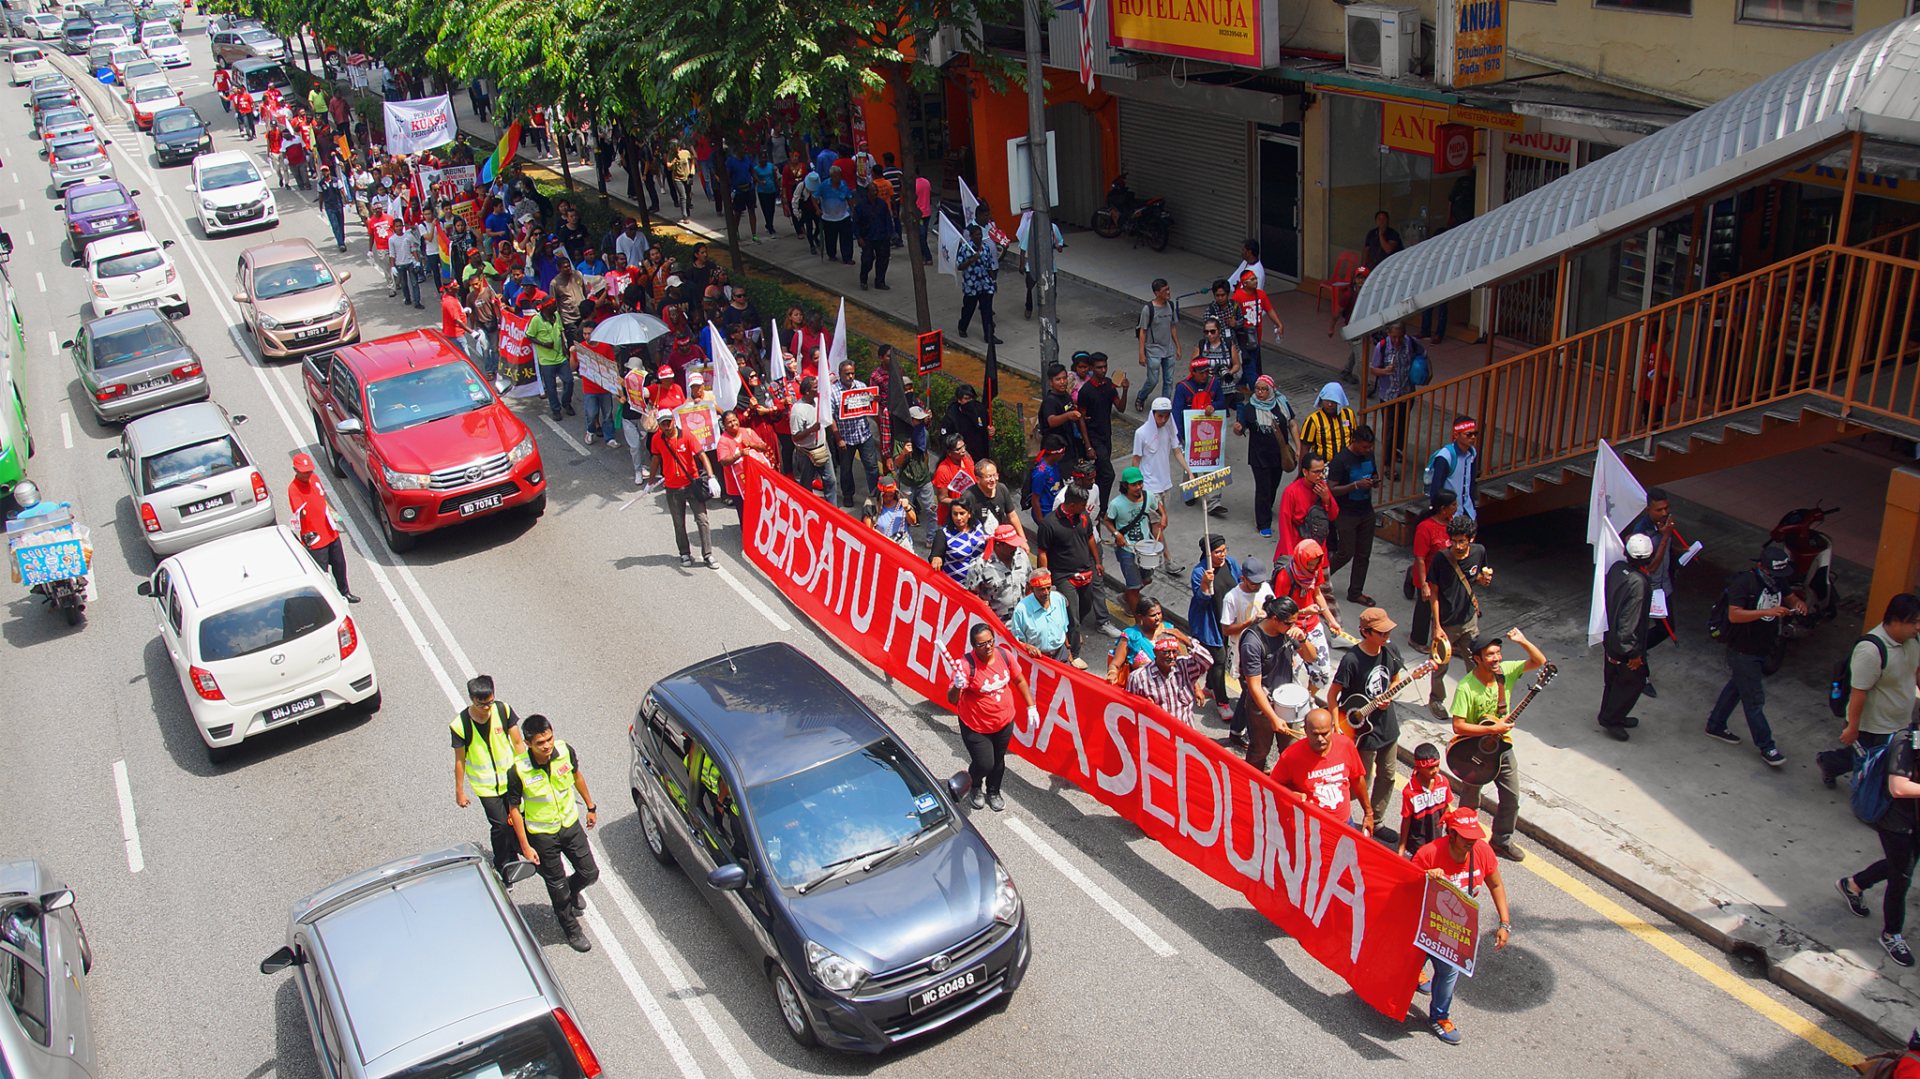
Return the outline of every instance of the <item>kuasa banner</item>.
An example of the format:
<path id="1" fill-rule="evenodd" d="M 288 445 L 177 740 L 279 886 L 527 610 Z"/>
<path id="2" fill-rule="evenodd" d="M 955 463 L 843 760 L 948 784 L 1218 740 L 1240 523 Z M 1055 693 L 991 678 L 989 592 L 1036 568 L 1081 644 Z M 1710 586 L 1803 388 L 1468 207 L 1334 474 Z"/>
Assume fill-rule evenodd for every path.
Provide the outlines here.
<path id="1" fill-rule="evenodd" d="M 449 96 L 442 94 L 438 97 L 383 103 L 387 151 L 397 156 L 424 151 L 454 142 L 454 122 Z"/>
<path id="2" fill-rule="evenodd" d="M 1124 689 L 1055 661 L 1019 656 L 1035 693 L 1039 722 L 1015 719 L 1012 747 L 1026 762 L 1073 782 L 1184 860 L 1237 891 L 1380 1012 L 1399 1022 L 1407 1012 L 1425 954 L 1415 947 L 1425 877 L 1383 845 L 1301 800 L 1210 739 Z M 749 456 L 745 463 L 743 530 L 748 556 L 798 608 L 847 647 L 930 701 L 946 701 L 946 663 L 965 649 L 970 626 L 984 621 L 1009 645 L 1009 635 L 983 604 L 918 557 Z"/>

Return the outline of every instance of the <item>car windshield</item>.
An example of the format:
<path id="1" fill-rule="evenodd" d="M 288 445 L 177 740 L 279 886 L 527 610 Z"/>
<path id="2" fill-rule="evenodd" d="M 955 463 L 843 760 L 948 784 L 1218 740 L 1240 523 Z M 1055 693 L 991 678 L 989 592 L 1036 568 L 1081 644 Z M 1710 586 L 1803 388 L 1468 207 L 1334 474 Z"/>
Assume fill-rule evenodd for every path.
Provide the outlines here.
<path id="1" fill-rule="evenodd" d="M 143 76 L 161 74 L 162 71 L 158 63 L 149 59 L 143 59 L 139 61 L 126 64 L 124 68 L 124 75 L 129 80 Z"/>
<path id="2" fill-rule="evenodd" d="M 274 35 L 264 30 L 252 29 L 244 31 L 240 34 L 240 41 L 250 45 L 272 41 Z"/>
<path id="3" fill-rule="evenodd" d="M 52 155 L 55 160 L 66 161 L 81 159 L 92 156 L 100 152 L 97 144 L 91 139 L 82 140 L 58 144 L 53 147 Z"/>
<path id="4" fill-rule="evenodd" d="M 170 114 L 164 113 L 157 116 L 154 122 L 155 133 L 164 134 L 195 129 L 201 126 L 201 122 L 196 113 L 184 112 Z"/>
<path id="5" fill-rule="evenodd" d="M 110 62 L 117 64 L 124 64 L 145 58 L 144 52 L 137 48 L 116 48 L 110 55 Z"/>
<path id="6" fill-rule="evenodd" d="M 123 206 L 126 200 L 119 190 L 105 190 L 74 196 L 71 201 L 69 208 L 72 213 L 86 213 L 112 207 Z"/>
<path id="7" fill-rule="evenodd" d="M 418 1064 L 393 1074 L 390 1079 L 581 1079 L 582 1072 L 557 1023 L 551 1015 L 544 1015 L 457 1049 L 436 1059 Z"/>
<path id="8" fill-rule="evenodd" d="M 247 71 L 245 78 L 247 90 L 254 92 L 262 92 L 270 86 L 288 86 L 289 84 L 283 72 L 275 65 Z"/>
<path id="9" fill-rule="evenodd" d="M 318 258 L 305 258 L 256 269 L 254 276 L 254 291 L 257 299 L 268 299 L 307 291 L 332 284 L 334 280 L 326 264 Z"/>
<path id="10" fill-rule="evenodd" d="M 158 355 L 184 347 L 183 342 L 170 323 L 156 320 L 142 323 L 114 332 L 99 335 L 93 340 L 92 353 L 96 370 L 142 361 Z"/>
<path id="11" fill-rule="evenodd" d="M 77 104 L 77 93 L 71 90 L 63 89 L 43 93 L 36 96 L 34 100 L 36 108 L 44 113 L 50 110 Z"/>
<path id="12" fill-rule="evenodd" d="M 141 464 L 144 493 L 150 494 L 247 466 L 247 462 L 231 435 L 167 451 L 143 459 Z"/>
<path id="13" fill-rule="evenodd" d="M 85 124 L 89 122 L 89 118 L 85 112 L 77 108 L 64 108 L 48 111 L 42 118 L 42 129 L 56 128 L 68 124 Z"/>
<path id="14" fill-rule="evenodd" d="M 948 820 L 949 812 L 926 773 L 892 738 L 882 738 L 862 750 L 747 790 L 747 802 L 759 835 L 763 838 L 768 868 L 784 887 L 796 888 L 817 880 L 857 858 L 886 851 Z"/>
<path id="15" fill-rule="evenodd" d="M 172 90 L 164 86 L 154 86 L 139 89 L 135 91 L 133 99 L 136 103 L 143 103 L 166 99 L 171 99 L 175 96 Z"/>
<path id="16" fill-rule="evenodd" d="M 95 275 L 100 279 L 127 276 L 162 266 L 166 260 L 159 250 L 148 248 L 102 259 L 94 265 Z"/>
<path id="17" fill-rule="evenodd" d="M 158 49 L 169 49 L 178 47 L 182 44 L 178 37 L 170 35 L 156 36 L 150 39 L 149 43 L 151 48 Z"/>
<path id="18" fill-rule="evenodd" d="M 493 402 L 491 391 L 469 363 L 449 362 L 370 383 L 367 389 L 368 410 L 375 432 L 396 431 L 482 408 Z"/>
<path id="19" fill-rule="evenodd" d="M 199 187 L 203 191 L 217 190 L 259 181 L 259 176 L 250 161 L 236 161 L 209 167 L 201 173 Z"/>
<path id="20" fill-rule="evenodd" d="M 203 661 L 218 661 L 242 657 L 261 650 L 297 640 L 331 623 L 335 614 L 326 599 L 313 587 L 303 587 L 246 603 L 204 618 L 199 627 L 200 656 Z"/>

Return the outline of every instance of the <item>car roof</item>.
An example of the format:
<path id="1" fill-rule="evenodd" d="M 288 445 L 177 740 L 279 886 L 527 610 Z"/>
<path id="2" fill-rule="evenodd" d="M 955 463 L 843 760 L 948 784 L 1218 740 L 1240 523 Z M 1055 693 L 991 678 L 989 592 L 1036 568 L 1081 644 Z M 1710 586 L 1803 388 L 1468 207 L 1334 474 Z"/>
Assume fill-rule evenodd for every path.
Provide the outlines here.
<path id="1" fill-rule="evenodd" d="M 194 444 L 232 433 L 232 427 L 223 408 L 212 400 L 175 406 L 128 422 L 124 429 L 124 435 L 136 457 L 141 458 L 181 446 Z"/>
<path id="2" fill-rule="evenodd" d="M 258 164 L 250 154 L 243 150 L 228 150 L 202 154 L 194 158 L 193 167 L 200 172 L 209 168 L 244 161 L 254 165 L 256 173 L 260 171 Z"/>
<path id="3" fill-rule="evenodd" d="M 94 337 L 119 332 L 135 326 L 167 321 L 157 310 L 149 308 L 140 308 L 126 311 L 87 321 L 82 328 Z"/>
<path id="4" fill-rule="evenodd" d="M 248 248 L 241 255 L 254 265 L 276 264 L 297 259 L 321 257 L 316 247 L 306 238 L 293 238 Z"/>
<path id="5" fill-rule="evenodd" d="M 284 69 L 281 61 L 258 57 L 251 57 L 237 61 L 230 65 L 230 69 L 244 75 L 249 72 L 260 69 L 271 68 L 281 69 L 284 75 Z"/>
<path id="6" fill-rule="evenodd" d="M 318 570 L 312 558 L 296 547 L 284 525 L 274 525 L 216 539 L 171 556 L 176 566 L 176 577 L 188 591 L 194 606 L 205 606 L 242 593 L 269 588 L 313 577 Z"/>
<path id="7" fill-rule="evenodd" d="M 81 196 L 111 190 L 119 192 L 126 199 L 131 202 L 131 197 L 126 188 L 116 180 L 110 179 L 92 180 L 72 185 L 66 190 L 65 195 L 69 200 Z M 93 241 L 97 244 L 104 241 Z"/>
<path id="8" fill-rule="evenodd" d="M 52 138 L 51 146 L 55 149 L 82 142 L 92 142 L 98 144 L 99 140 L 94 133 L 87 131 L 65 133 Z M 104 154 L 104 145 L 99 147 Z"/>
<path id="9" fill-rule="evenodd" d="M 350 345 L 337 351 L 335 355 L 345 358 L 353 370 L 364 380 L 375 380 L 412 369 L 435 366 L 452 361 L 464 361 L 464 355 L 456 350 L 436 331 L 421 329 Z"/>
<path id="10" fill-rule="evenodd" d="M 360 1062 L 373 1061 L 405 1044 L 486 1011 L 545 994 L 504 913 L 486 856 L 470 844 L 391 862 L 340 881 L 294 906 L 295 920 L 310 926 L 325 957 L 345 1013 L 343 1017 Z"/>
<path id="11" fill-rule="evenodd" d="M 751 787 L 803 771 L 856 750 L 890 733 L 853 693 L 798 649 L 779 641 L 712 658 L 661 678 L 652 689 L 716 751 L 731 761 L 741 786 Z"/>

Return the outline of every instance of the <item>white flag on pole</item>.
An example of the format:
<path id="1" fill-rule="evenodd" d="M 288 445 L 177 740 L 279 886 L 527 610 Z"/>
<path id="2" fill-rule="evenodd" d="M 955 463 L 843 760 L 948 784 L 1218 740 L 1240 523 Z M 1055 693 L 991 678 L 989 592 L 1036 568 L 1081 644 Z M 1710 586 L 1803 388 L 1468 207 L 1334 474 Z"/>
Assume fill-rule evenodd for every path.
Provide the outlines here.
<path id="1" fill-rule="evenodd" d="M 937 272 L 958 276 L 958 249 L 963 240 L 963 236 L 959 229 L 955 227 L 945 212 L 937 212 L 939 232 L 937 260 Z"/>
<path id="2" fill-rule="evenodd" d="M 1609 444 L 1603 440 L 1597 449 L 1592 479 L 1587 534 L 1589 543 L 1598 547 L 1602 537 L 1601 522 L 1612 524 L 1616 539 L 1647 505 L 1645 489 Z"/>
<path id="3" fill-rule="evenodd" d="M 788 377 L 787 367 L 781 349 L 778 323 L 770 319 L 769 326 L 770 357 L 769 366 L 769 376 L 772 381 L 777 382 Z"/>
<path id="4" fill-rule="evenodd" d="M 717 405 L 723 413 L 736 407 L 743 385 L 737 361 L 726 342 L 723 334 L 710 323 L 714 372 L 714 391 Z"/>
<path id="5" fill-rule="evenodd" d="M 826 356 L 818 372 L 817 393 L 820 421 L 823 426 L 834 422 L 835 412 L 829 409 L 834 397 L 831 387 L 836 384 L 841 365 L 847 360 L 844 299 L 842 297 L 832 338 L 829 343 Z"/>
<path id="6" fill-rule="evenodd" d="M 1605 579 L 1607 571 L 1617 562 L 1625 559 L 1624 543 L 1611 521 L 1602 520 L 1600 542 L 1595 545 L 1596 564 L 1594 571 L 1589 622 L 1587 636 L 1590 647 L 1602 642 L 1607 627 L 1607 615 L 1605 593 Z"/>
<path id="7" fill-rule="evenodd" d="M 963 225 L 973 223 L 976 219 L 976 208 L 980 202 L 962 177 L 956 177 L 959 183 L 964 217 Z"/>

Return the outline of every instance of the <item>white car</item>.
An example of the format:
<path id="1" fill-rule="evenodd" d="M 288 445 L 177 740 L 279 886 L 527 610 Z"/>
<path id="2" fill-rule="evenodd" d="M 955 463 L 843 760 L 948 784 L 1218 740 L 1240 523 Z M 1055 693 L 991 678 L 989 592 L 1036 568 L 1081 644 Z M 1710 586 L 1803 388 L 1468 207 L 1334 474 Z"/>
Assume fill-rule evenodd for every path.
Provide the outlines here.
<path id="1" fill-rule="evenodd" d="M 142 45 L 146 45 L 153 38 L 164 36 L 175 36 L 175 32 L 170 22 L 164 19 L 142 21 L 138 28 L 136 37 Z"/>
<path id="2" fill-rule="evenodd" d="M 26 36 L 39 40 L 59 40 L 62 36 L 62 26 L 64 21 L 60 16 L 48 13 L 30 14 L 25 20 Z"/>
<path id="3" fill-rule="evenodd" d="M 130 36 L 125 27 L 115 24 L 103 24 L 96 27 L 91 33 L 88 43 L 89 49 L 102 45 L 125 45 L 130 44 Z"/>
<path id="4" fill-rule="evenodd" d="M 191 60 L 189 51 L 179 38 L 170 33 L 163 36 L 155 36 L 144 43 L 151 58 L 165 67 L 169 68 L 190 66 Z"/>
<path id="5" fill-rule="evenodd" d="M 374 661 L 330 575 L 319 567 L 286 526 L 274 525 L 212 540 L 166 558 L 138 591 L 155 602 L 159 631 L 210 759 L 220 763 L 245 738 L 346 705 L 377 712 L 382 703 Z"/>
<path id="6" fill-rule="evenodd" d="M 20 86 L 31 81 L 34 77 L 54 72 L 41 47 L 37 46 L 16 46 L 9 50 L 9 56 L 11 72 L 11 86 Z"/>
<path id="7" fill-rule="evenodd" d="M 212 235 L 263 224 L 272 225 L 278 222 L 277 203 L 255 159 L 246 151 L 230 150 L 200 155 L 192 160 L 188 191 L 194 194 L 196 213 L 206 233 Z"/>
<path id="8" fill-rule="evenodd" d="M 173 244 L 172 240 L 159 241 L 145 230 L 106 236 L 87 244 L 83 256 L 90 284 L 95 317 L 103 317 L 132 308 L 157 307 L 170 314 L 185 315 L 190 311 L 183 280 L 166 252 Z"/>

